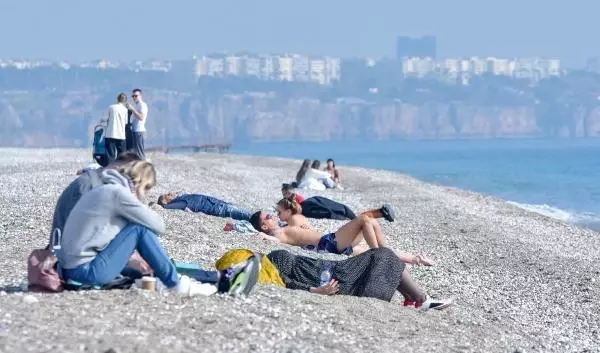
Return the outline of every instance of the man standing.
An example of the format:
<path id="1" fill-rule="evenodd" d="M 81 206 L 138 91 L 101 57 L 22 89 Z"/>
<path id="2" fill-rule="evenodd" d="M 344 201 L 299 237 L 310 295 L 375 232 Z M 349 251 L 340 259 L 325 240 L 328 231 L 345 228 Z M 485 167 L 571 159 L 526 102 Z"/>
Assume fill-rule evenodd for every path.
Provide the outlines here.
<path id="1" fill-rule="evenodd" d="M 119 154 L 123 153 L 126 149 L 125 132 L 125 125 L 127 121 L 127 116 L 128 112 L 126 106 L 127 97 L 125 93 L 120 93 L 117 98 L 117 103 L 111 105 L 108 109 L 107 118 L 102 120 L 107 122 L 107 127 L 105 133 L 105 141 L 107 164 L 114 162 Z"/>
<path id="2" fill-rule="evenodd" d="M 141 160 L 145 160 L 144 146 L 144 142 L 146 130 L 145 125 L 147 118 L 148 108 L 147 104 L 143 101 L 142 90 L 137 88 L 132 91 L 132 97 L 134 101 L 134 105 L 128 105 L 128 109 L 132 112 L 132 119 L 133 117 L 132 127 L 134 139 L 133 140 L 133 146 L 132 150 L 136 153 Z"/>

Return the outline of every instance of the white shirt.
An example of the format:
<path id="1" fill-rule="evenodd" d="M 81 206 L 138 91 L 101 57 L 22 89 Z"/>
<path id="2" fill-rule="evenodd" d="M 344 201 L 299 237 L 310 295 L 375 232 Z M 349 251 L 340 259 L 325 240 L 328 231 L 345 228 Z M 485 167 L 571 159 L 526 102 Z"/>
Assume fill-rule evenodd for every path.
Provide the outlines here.
<path id="1" fill-rule="evenodd" d="M 127 108 L 122 103 L 117 103 L 112 105 L 108 107 L 107 127 L 105 133 L 105 137 L 108 138 L 123 140 L 126 139 L 125 128 L 127 121 L 128 113 Z"/>
<path id="2" fill-rule="evenodd" d="M 132 114 L 131 118 L 132 120 L 132 130 L 135 132 L 144 132 L 146 131 L 145 124 L 147 120 L 148 116 L 148 107 L 146 103 L 142 101 L 140 101 L 135 104 L 135 108 L 137 112 L 141 113 L 144 117 L 144 120 L 139 120 L 135 114 Z"/>

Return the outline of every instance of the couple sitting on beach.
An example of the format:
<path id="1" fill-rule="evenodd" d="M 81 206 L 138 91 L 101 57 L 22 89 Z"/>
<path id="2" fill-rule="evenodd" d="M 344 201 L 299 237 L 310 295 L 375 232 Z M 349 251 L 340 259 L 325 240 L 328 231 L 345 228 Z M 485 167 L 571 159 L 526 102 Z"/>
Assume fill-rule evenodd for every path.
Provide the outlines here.
<path id="1" fill-rule="evenodd" d="M 244 261 L 218 267 L 219 271 L 197 271 L 200 278 L 213 278 L 202 283 L 177 273 L 177 268 L 160 243 L 157 236 L 165 231 L 165 226 L 160 216 L 139 200 L 156 184 L 156 171 L 151 163 L 121 156 L 118 161 L 106 167 L 82 173 L 63 193 L 58 200 L 53 222 L 53 233 L 62 234 L 57 245 L 58 270 L 64 280 L 91 285 L 104 285 L 128 270 L 127 265 L 132 254 L 137 251 L 150 266 L 160 281 L 172 291 L 186 295 L 209 295 L 219 292 L 234 294 L 248 294 L 263 272 L 262 264 L 266 258 L 252 252 Z M 280 279 L 287 288 L 304 289 L 323 294 L 343 294 L 373 297 L 389 301 L 396 289 L 416 306 L 425 309 L 440 309 L 448 306 L 451 302 L 432 299 L 413 283 L 403 263 L 393 252 L 384 248 L 376 248 L 350 259 L 333 262 L 331 270 L 334 279 L 322 286 L 315 275 L 323 270 L 323 261 L 297 256 L 281 250 L 267 254 L 277 273 L 271 277 Z"/>
<path id="2" fill-rule="evenodd" d="M 317 160 L 312 161 L 308 159 L 305 159 L 297 173 L 295 182 L 293 183 L 295 187 L 302 189 L 324 190 L 330 188 L 343 189 L 340 184 L 340 176 L 338 171 L 335 166 L 335 162 L 331 159 L 328 159 L 327 166 L 324 170 L 320 170 L 321 162 Z"/>

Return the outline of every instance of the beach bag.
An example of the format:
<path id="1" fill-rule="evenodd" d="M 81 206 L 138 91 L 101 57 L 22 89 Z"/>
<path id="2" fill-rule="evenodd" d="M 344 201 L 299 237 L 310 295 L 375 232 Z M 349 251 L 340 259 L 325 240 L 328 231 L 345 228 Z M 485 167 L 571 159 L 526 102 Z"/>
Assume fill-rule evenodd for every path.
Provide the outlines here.
<path id="1" fill-rule="evenodd" d="M 34 249 L 28 258 L 28 290 L 36 292 L 61 292 L 64 288 L 64 283 L 57 270 L 58 260 L 54 252 L 60 248 L 60 241 L 61 233 L 58 228 L 53 231 L 50 245 L 44 249 Z"/>
<path id="2" fill-rule="evenodd" d="M 95 161 L 99 164 L 104 167 L 107 165 L 106 151 L 105 140 L 105 129 L 103 125 L 98 125 L 94 127 L 93 145 L 92 156 Z"/>

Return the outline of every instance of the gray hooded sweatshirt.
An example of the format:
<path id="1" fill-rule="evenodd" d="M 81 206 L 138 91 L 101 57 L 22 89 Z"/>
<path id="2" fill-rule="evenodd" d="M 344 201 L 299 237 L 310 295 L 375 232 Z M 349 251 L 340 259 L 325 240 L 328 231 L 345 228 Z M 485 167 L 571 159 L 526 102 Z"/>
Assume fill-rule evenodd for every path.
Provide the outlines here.
<path id="1" fill-rule="evenodd" d="M 62 268 L 71 269 L 83 264 L 91 262 L 129 223 L 135 223 L 141 225 L 158 234 L 165 232 L 165 226 L 162 217 L 145 205 L 133 194 L 129 185 L 129 180 L 116 171 L 109 169 L 104 169 L 100 173 L 103 185 L 96 187 L 82 195 L 81 199 L 77 203 L 69 215 L 64 228 L 61 241 L 61 248 L 56 255 Z"/>

